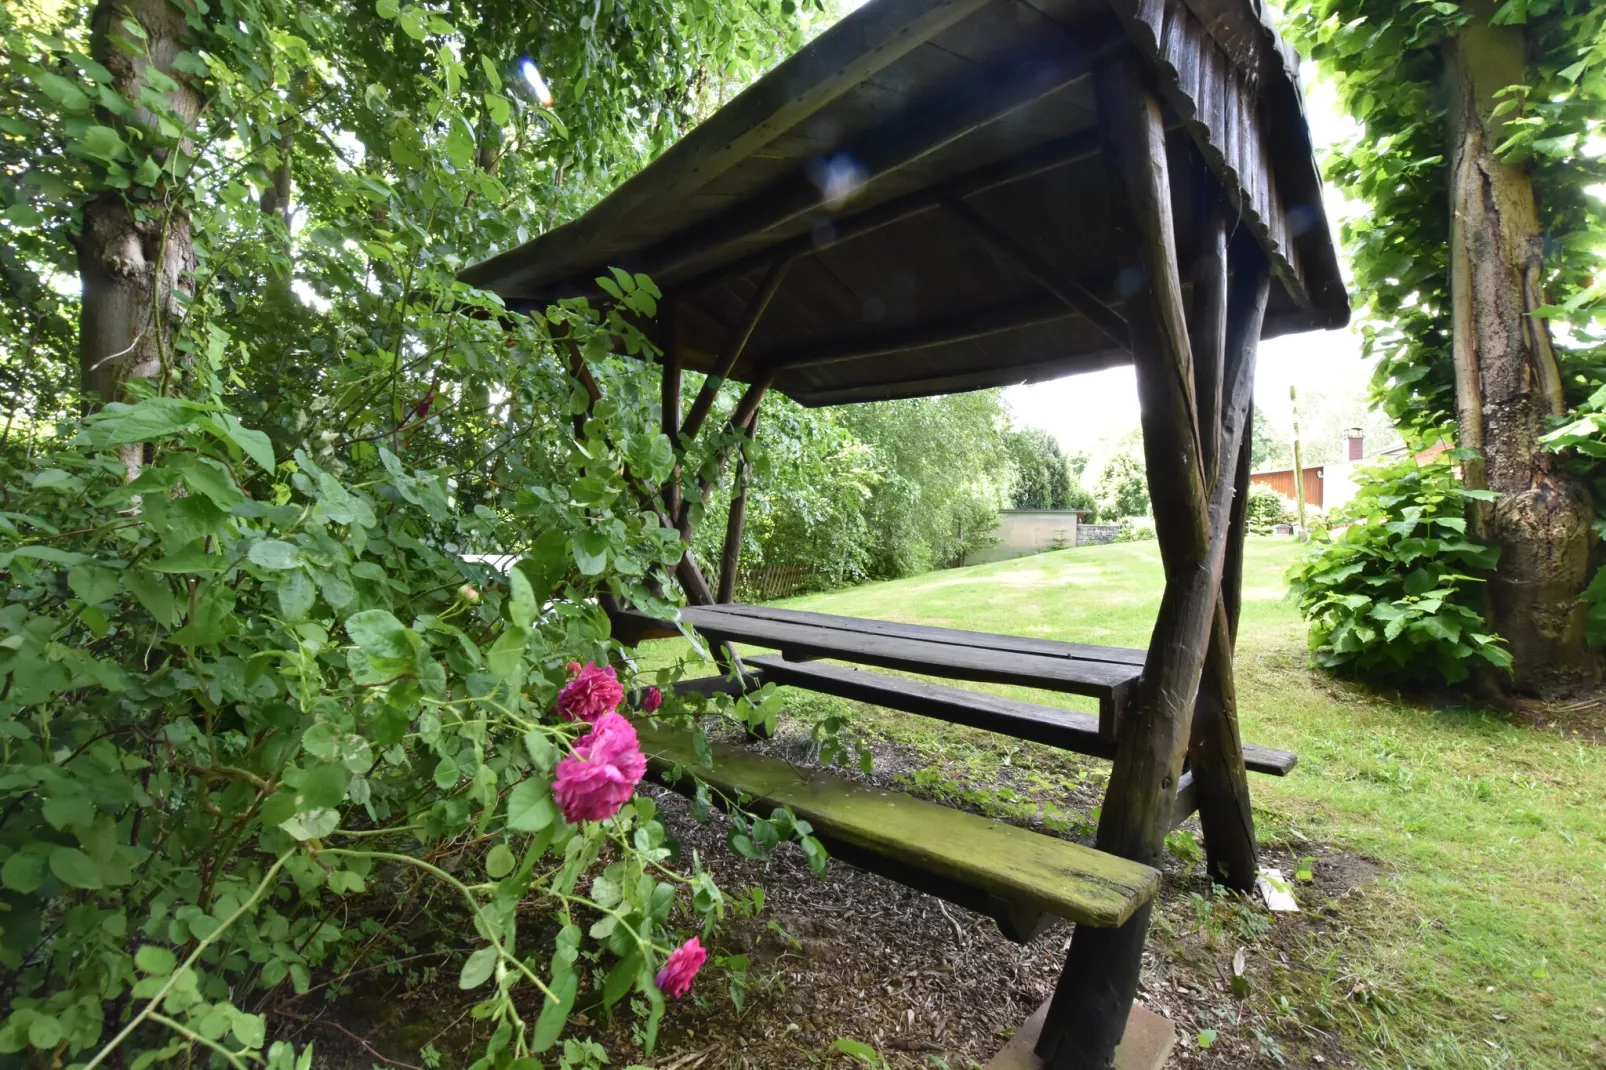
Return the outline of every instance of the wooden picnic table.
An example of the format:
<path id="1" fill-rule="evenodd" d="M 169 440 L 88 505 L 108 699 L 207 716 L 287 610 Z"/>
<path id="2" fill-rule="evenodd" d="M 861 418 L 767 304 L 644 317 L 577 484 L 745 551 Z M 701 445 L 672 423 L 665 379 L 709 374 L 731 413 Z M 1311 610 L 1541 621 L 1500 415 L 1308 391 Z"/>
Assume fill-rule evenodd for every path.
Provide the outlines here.
<path id="1" fill-rule="evenodd" d="M 1094 697 L 1100 702 L 1100 736 L 1113 741 L 1120 715 L 1143 670 L 1144 651 L 858 618 L 750 605 L 684 606 L 681 619 L 712 642 L 746 644 L 779 650 L 786 661 L 799 662 L 825 658 L 936 677 L 1020 686 Z"/>

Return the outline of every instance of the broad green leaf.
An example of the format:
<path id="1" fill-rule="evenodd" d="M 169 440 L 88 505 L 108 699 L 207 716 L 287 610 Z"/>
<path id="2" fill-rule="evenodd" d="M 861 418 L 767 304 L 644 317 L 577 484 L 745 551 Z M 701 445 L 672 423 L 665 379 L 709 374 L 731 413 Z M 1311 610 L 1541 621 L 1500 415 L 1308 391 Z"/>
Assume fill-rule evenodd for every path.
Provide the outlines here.
<path id="1" fill-rule="evenodd" d="M 7 888 L 18 893 L 27 894 L 34 892 L 43 882 L 46 872 L 47 860 L 45 855 L 20 851 L 11 855 L 0 869 L 0 882 Z"/>
<path id="2" fill-rule="evenodd" d="M 112 570 L 93 564 L 86 563 L 75 566 L 69 573 L 68 578 L 69 587 L 85 602 L 92 605 L 109 600 L 116 594 L 118 587 L 118 574 Z"/>
<path id="3" fill-rule="evenodd" d="M 49 864 L 52 873 L 63 883 L 72 887 L 94 889 L 102 887 L 104 882 L 99 865 L 80 849 L 57 845 L 51 851 Z"/>
<path id="4" fill-rule="evenodd" d="M 281 823 L 280 827 L 297 840 L 302 841 L 327 837 L 339 826 L 340 815 L 337 810 L 329 808 L 318 808 L 294 815 Z"/>
<path id="5" fill-rule="evenodd" d="M 281 613 L 287 621 L 295 622 L 305 619 L 316 600 L 316 591 L 312 580 L 305 572 L 298 569 L 284 574 L 277 587 L 277 596 Z"/>
<path id="6" fill-rule="evenodd" d="M 135 954 L 135 965 L 145 974 L 164 977 L 172 973 L 177 964 L 176 956 L 170 949 L 156 944 L 143 944 Z"/>
<path id="7" fill-rule="evenodd" d="M 464 963 L 458 981 L 459 988 L 465 990 L 476 988 L 491 978 L 499 958 L 496 948 L 488 945 L 473 952 Z"/>
<path id="8" fill-rule="evenodd" d="M 411 657 L 412 649 L 407 639 L 405 626 L 389 611 L 381 609 L 370 609 L 354 614 L 346 619 L 345 628 L 354 643 L 371 657 L 390 659 L 402 659 Z"/>
<path id="9" fill-rule="evenodd" d="M 493 879 L 500 880 L 512 872 L 516 866 L 516 859 L 511 850 L 504 843 L 498 843 L 491 848 L 487 855 L 485 864 L 487 875 Z"/>
<path id="10" fill-rule="evenodd" d="M 298 568 L 300 561 L 299 551 L 294 544 L 274 539 L 263 539 L 253 543 L 248 552 L 249 560 L 261 567 L 274 570 L 286 570 Z M 348 632 L 350 624 L 348 619 Z"/>
<path id="11" fill-rule="evenodd" d="M 275 459 L 270 439 L 264 432 L 244 427 L 236 417 L 225 412 L 221 417 L 225 437 L 261 467 L 265 472 L 272 473 L 275 469 Z"/>
<path id="12" fill-rule="evenodd" d="M 604 533 L 594 530 L 587 530 L 577 535 L 570 540 L 576 564 L 583 575 L 592 576 L 602 573 L 606 569 L 609 540 Z"/>
<path id="13" fill-rule="evenodd" d="M 546 783 L 529 778 L 517 785 L 509 795 L 507 827 L 513 831 L 526 832 L 540 832 L 560 816 L 558 808 Z"/>

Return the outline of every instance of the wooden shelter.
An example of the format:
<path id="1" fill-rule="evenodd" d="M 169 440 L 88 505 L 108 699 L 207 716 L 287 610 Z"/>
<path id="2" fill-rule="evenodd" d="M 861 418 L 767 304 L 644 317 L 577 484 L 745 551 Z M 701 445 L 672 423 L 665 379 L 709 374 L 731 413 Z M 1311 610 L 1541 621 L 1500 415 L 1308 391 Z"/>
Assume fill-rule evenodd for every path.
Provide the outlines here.
<path id="1" fill-rule="evenodd" d="M 613 266 L 649 274 L 664 293 L 659 317 L 644 327 L 663 352 L 663 428 L 684 458 L 714 414 L 724 380 L 749 384 L 724 421 L 731 448 L 750 435 L 768 389 L 813 406 L 919 396 L 1036 381 L 1131 361 L 1137 370 L 1146 461 L 1167 585 L 1148 651 L 1123 650 L 731 605 L 746 501 L 741 463 L 717 590 L 688 552 L 675 572 L 689 604 L 681 619 L 715 643 L 765 645 L 783 655 L 740 662 L 727 644 L 728 677 L 701 686 L 743 689 L 762 679 L 820 690 L 1106 757 L 1114 763 L 1094 850 L 786 766 L 736 747 L 707 769 L 672 732 L 643 728 L 658 765 L 690 768 L 731 790 L 793 806 L 847 859 L 992 915 L 1012 936 L 1029 939 L 1046 913 L 1077 921 L 1065 969 L 1036 1040 L 1037 1055 L 1053 1068 L 1108 1066 L 1129 1017 L 1166 833 L 1197 808 L 1213 877 L 1240 890 L 1252 886 L 1257 861 L 1245 770 L 1286 773 L 1292 755 L 1240 743 L 1232 677 L 1255 354 L 1261 336 L 1344 325 L 1349 309 L 1324 211 L 1293 55 L 1265 19 L 1259 0 L 871 0 L 765 76 L 582 217 L 464 272 L 521 310 L 573 295 L 602 296 L 595 280 Z M 1097 717 L 811 660 L 822 658 L 946 679 L 1008 682 L 1097 697 Z M 731 453 L 640 495 L 665 523 L 690 532 L 689 490 L 706 491 Z M 664 631 L 625 607 L 611 607 L 618 635 L 628 642 Z M 680 397 L 683 371 L 708 375 L 689 407 Z M 578 349 L 569 349 L 575 375 L 599 396 Z"/>

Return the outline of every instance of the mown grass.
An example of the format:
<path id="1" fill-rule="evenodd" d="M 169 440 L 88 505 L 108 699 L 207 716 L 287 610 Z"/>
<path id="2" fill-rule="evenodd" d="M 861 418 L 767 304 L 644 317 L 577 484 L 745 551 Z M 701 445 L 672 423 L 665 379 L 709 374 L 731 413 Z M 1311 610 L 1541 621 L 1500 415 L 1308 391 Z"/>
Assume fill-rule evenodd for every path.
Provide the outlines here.
<path id="1" fill-rule="evenodd" d="M 1245 739 L 1298 752 L 1300 766 L 1288 779 L 1253 778 L 1261 839 L 1290 846 L 1319 841 L 1381 862 L 1380 875 L 1348 903 L 1334 925 L 1307 940 L 1271 991 L 1256 996 L 1286 1036 L 1306 1030 L 1343 1034 L 1345 1052 L 1375 1067 L 1606 1067 L 1606 748 L 1462 706 L 1429 707 L 1335 681 L 1307 666 L 1301 622 L 1286 594 L 1281 575 L 1300 548 L 1286 540 L 1252 539 L 1247 555 L 1237 680 Z M 819 611 L 1122 646 L 1145 647 L 1160 595 L 1161 572 L 1155 543 L 1068 550 L 791 600 L 787 605 Z M 859 709 L 879 734 L 962 749 L 980 768 L 999 761 L 999 737 L 956 730 L 922 719 Z M 1033 699 L 1087 709 L 1082 699 L 1033 693 Z M 660 644 L 650 660 L 671 656 L 670 644 Z"/>

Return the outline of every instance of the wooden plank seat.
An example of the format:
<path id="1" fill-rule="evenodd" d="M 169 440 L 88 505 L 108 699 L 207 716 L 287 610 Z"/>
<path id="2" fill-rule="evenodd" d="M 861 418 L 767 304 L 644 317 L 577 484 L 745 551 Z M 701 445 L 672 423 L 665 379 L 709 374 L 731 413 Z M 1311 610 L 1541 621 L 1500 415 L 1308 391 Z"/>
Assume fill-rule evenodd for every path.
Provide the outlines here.
<path id="1" fill-rule="evenodd" d="M 1024 942 L 1043 928 L 1045 914 L 1100 928 L 1119 927 L 1158 892 L 1158 870 L 1067 841 L 819 771 L 801 770 L 784 761 L 736 745 L 712 743 L 713 766 L 699 762 L 690 732 L 642 722 L 636 729 L 654 777 L 683 792 L 691 790 L 691 780 L 674 772 L 688 772 L 730 798 L 749 797 L 744 808 L 764 813 L 783 805 L 808 822 L 835 857 L 994 918 L 1006 936 Z"/>
<path id="2" fill-rule="evenodd" d="M 741 643 L 777 649 L 788 663 L 827 658 L 944 678 L 1015 685 L 1095 697 L 1100 703 L 1099 729 L 1104 738 L 1114 742 L 1120 718 L 1142 672 L 1141 652 L 944 629 L 935 629 L 793 611 L 753 612 L 762 607 L 685 606 L 680 618 L 712 643 Z"/>
<path id="3" fill-rule="evenodd" d="M 915 680 L 826 663 L 796 664 L 771 655 L 743 659 L 758 682 L 790 686 L 985 730 L 1078 753 L 1108 759 L 1115 757 L 1116 743 L 1100 736 L 1098 719 L 1090 714 Z M 1250 771 L 1275 776 L 1286 776 L 1298 762 L 1291 752 L 1244 743 L 1245 766 Z M 695 682 L 689 681 L 677 686 L 684 688 Z M 704 678 L 726 683 L 725 678 Z"/>

